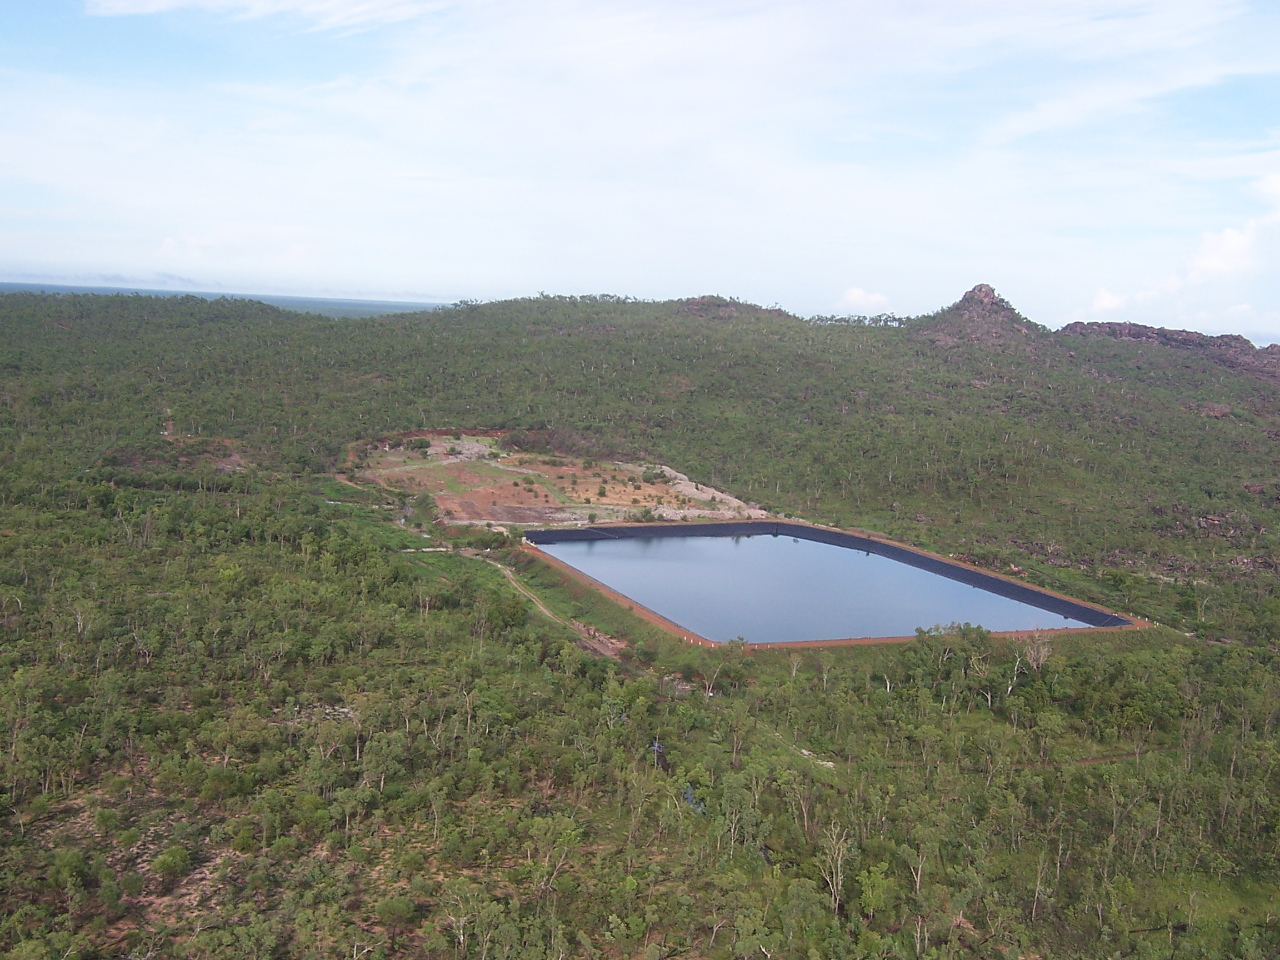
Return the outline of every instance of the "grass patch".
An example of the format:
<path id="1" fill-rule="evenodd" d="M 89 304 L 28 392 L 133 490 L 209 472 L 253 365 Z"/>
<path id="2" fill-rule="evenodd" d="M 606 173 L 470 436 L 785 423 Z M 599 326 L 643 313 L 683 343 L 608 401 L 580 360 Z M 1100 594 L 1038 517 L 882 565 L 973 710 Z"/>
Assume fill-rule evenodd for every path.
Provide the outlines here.
<path id="1" fill-rule="evenodd" d="M 366 487 L 356 487 L 326 476 L 311 486 L 308 492 L 337 504 L 350 504 L 369 505 L 384 504 L 390 502 L 384 491 Z"/>

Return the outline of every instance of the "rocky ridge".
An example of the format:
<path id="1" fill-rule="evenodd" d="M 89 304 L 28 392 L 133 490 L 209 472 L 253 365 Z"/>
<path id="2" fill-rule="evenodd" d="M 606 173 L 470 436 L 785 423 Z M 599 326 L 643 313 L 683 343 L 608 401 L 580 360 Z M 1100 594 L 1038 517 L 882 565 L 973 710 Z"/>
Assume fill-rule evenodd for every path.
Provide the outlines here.
<path id="1" fill-rule="evenodd" d="M 1106 338 L 1145 343 L 1153 343 L 1188 351 L 1195 351 L 1220 364 L 1274 383 L 1280 383 L 1280 343 L 1257 349 L 1248 339 L 1238 335 L 1207 335 L 1192 331 L 1168 329 L 1127 322 L 1084 322 L 1078 321 L 1062 327 L 1058 334 L 1086 338 Z"/>

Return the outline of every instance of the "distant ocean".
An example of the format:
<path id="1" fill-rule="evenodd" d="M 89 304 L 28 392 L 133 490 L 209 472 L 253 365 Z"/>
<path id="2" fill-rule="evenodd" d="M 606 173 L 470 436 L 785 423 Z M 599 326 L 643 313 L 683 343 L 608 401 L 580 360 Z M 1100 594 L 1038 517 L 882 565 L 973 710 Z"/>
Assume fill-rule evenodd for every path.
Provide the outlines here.
<path id="1" fill-rule="evenodd" d="M 146 296 L 169 297 L 194 296 L 209 300 L 222 298 L 260 301 L 287 310 L 333 317 L 363 317 L 438 309 L 446 304 L 435 302 L 418 302 L 323 298 L 199 291 L 98 286 L 79 286 L 39 283 L 0 282 L 0 293 L 15 292 L 33 292 L 79 294 L 137 294 Z"/>

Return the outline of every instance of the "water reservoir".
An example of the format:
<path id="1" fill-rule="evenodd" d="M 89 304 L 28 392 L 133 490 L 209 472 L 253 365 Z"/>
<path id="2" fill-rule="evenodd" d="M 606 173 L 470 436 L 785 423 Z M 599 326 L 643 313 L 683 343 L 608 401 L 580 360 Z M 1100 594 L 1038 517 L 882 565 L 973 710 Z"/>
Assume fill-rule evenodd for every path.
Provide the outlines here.
<path id="1" fill-rule="evenodd" d="M 794 524 L 718 524 L 726 530 L 704 531 L 696 527 L 642 527 L 530 532 L 525 535 L 547 554 L 696 635 L 720 642 L 740 637 L 750 644 L 909 636 L 918 628 L 967 622 L 998 632 L 1127 625 L 1125 618 L 890 544 Z"/>

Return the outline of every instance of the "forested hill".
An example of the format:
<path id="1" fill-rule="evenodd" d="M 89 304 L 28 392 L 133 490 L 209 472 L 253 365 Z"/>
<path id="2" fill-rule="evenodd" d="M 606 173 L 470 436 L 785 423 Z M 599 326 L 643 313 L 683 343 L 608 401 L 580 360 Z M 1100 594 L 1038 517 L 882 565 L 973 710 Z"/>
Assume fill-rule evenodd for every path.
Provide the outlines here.
<path id="1" fill-rule="evenodd" d="M 1280 954 L 1280 681 L 1276 530 L 1280 519 L 1280 391 L 1266 352 L 1160 332 L 1083 327 L 1052 333 L 980 286 L 929 317 L 802 318 L 713 296 L 675 302 L 543 297 L 376 318 L 324 319 L 242 301 L 13 294 L 0 300 L 0 953 L 15 957 L 381 957 L 795 960 L 877 957 L 1260 957 Z M 394 520 L 430 520 L 430 502 L 335 480 L 354 443 L 426 428 L 506 430 L 505 443 L 536 452 L 660 462 L 785 515 L 874 530 L 1140 615 L 1165 627 L 1024 644 L 996 641 L 976 627 L 938 628 L 909 645 L 784 654 L 686 648 L 484 532 L 431 527 L 428 542 Z M 593 659 L 575 642 L 587 627 L 617 639 L 622 661 Z"/>
<path id="2" fill-rule="evenodd" d="M 237 301 L 163 300 L 138 297 L 8 297 L 3 299 L 4 453 L 11 490 L 45 489 L 87 470 L 96 478 L 154 473 L 178 454 L 161 431 L 232 442 L 248 464 L 294 473 L 333 470 L 348 442 L 423 427 L 503 428 L 518 431 L 515 442 L 660 461 L 772 509 L 834 524 L 862 526 L 1002 570 L 1015 565 L 1040 582 L 1211 636 L 1275 636 L 1280 620 L 1272 590 L 1280 485 L 1280 390 L 1274 382 L 1221 362 L 1219 351 L 1153 341 L 1058 335 L 1026 320 L 984 285 L 937 314 L 903 321 L 813 322 L 715 297 L 659 304 L 606 298 L 553 298 L 464 305 L 428 314 L 334 321 Z"/>

